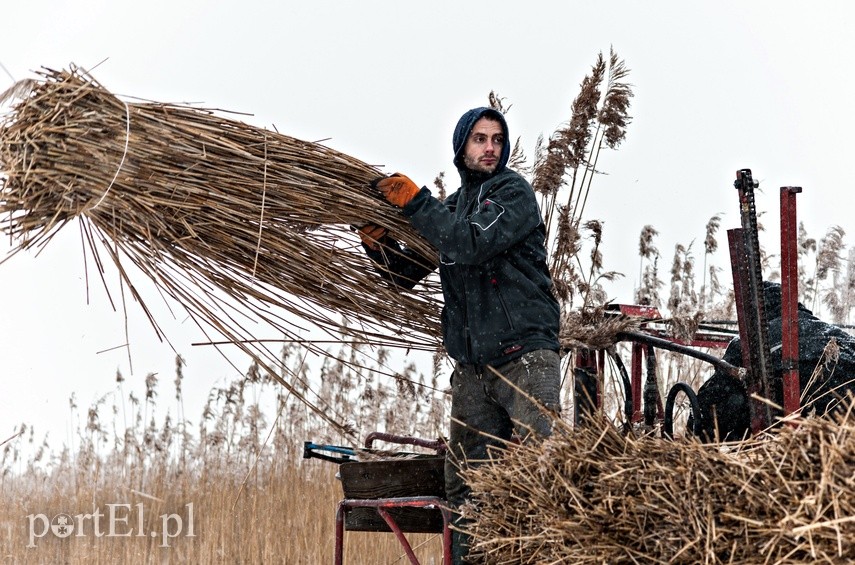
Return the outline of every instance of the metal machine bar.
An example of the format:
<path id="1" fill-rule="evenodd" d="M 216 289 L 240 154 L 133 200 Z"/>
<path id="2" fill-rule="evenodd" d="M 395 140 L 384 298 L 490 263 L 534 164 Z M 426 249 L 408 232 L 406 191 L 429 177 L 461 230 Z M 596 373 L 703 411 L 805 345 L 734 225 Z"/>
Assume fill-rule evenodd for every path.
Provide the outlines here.
<path id="1" fill-rule="evenodd" d="M 770 405 L 762 400 L 770 398 L 770 352 L 767 320 L 762 282 L 762 271 L 754 191 L 758 184 L 753 180 L 750 168 L 737 171 L 734 186 L 738 189 L 744 248 L 740 258 L 745 257 L 745 268 L 738 269 L 738 274 L 745 278 L 739 282 L 743 299 L 743 310 L 741 314 L 746 318 L 748 333 L 740 339 L 743 351 L 747 351 L 750 362 L 746 385 L 748 389 L 752 431 L 756 433 L 768 427 L 772 420 Z"/>
<path id="2" fill-rule="evenodd" d="M 600 379 L 601 369 L 598 365 L 598 356 L 596 351 L 586 348 L 581 348 L 576 351 L 573 370 L 574 380 L 574 421 L 576 425 L 582 425 L 586 420 L 595 416 L 601 407 L 601 400 Z"/>
<path id="3" fill-rule="evenodd" d="M 781 264 L 782 316 L 782 351 L 783 391 L 783 406 L 785 415 L 797 412 L 800 407 L 799 345 L 798 300 L 798 258 L 797 239 L 798 227 L 796 221 L 796 195 L 802 191 L 801 187 L 781 187 L 780 196 L 781 228 Z"/>
<path id="4" fill-rule="evenodd" d="M 657 348 L 664 349 L 675 352 L 707 362 L 730 376 L 740 378 L 744 376 L 746 370 L 735 366 L 717 357 L 665 339 L 652 336 L 641 332 L 626 331 L 617 333 L 616 338 L 620 341 L 633 341 L 633 387 L 634 391 L 641 388 L 640 375 L 641 366 L 640 355 L 638 359 L 638 383 L 635 382 L 636 376 L 636 361 L 635 348 L 637 344 L 651 345 Z M 640 402 L 636 404 L 634 399 L 634 406 L 639 406 Z M 639 350 L 644 349 L 639 345 Z"/>
<path id="5" fill-rule="evenodd" d="M 304 442 L 303 459 L 316 458 L 331 462 L 338 464 L 353 461 L 356 454 L 354 449 L 339 446 L 315 444 L 309 441 Z M 342 454 L 337 456 L 324 454 L 324 451 L 333 453 Z"/>
<path id="6" fill-rule="evenodd" d="M 644 333 L 657 337 L 664 338 L 679 345 L 712 349 L 721 349 L 725 348 L 736 334 L 732 336 L 728 335 L 717 336 L 713 336 L 709 334 L 697 334 L 690 340 L 684 340 L 669 336 L 667 332 L 648 328 L 644 328 Z"/>
<path id="7" fill-rule="evenodd" d="M 642 360 L 643 344 L 638 340 L 631 337 L 626 338 L 632 342 L 631 371 L 631 380 L 633 411 L 632 422 L 639 422 L 643 419 L 642 410 Z"/>
<path id="8" fill-rule="evenodd" d="M 657 407 L 659 396 L 656 368 L 656 357 L 653 345 L 647 343 L 645 352 L 646 360 L 646 376 L 643 394 L 644 407 L 643 405 L 644 421 L 645 425 L 649 427 L 654 425 L 657 414 Z"/>

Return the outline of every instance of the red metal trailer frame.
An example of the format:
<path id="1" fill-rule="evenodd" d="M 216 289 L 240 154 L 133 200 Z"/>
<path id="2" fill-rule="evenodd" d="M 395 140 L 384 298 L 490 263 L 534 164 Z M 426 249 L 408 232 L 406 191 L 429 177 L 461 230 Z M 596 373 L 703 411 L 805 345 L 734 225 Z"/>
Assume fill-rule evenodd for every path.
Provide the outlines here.
<path id="1" fill-rule="evenodd" d="M 442 533 L 443 565 L 450 565 L 452 561 L 451 548 L 452 535 L 450 527 L 452 519 L 452 513 L 444 499 L 437 496 L 410 496 L 406 497 L 355 499 L 345 498 L 338 503 L 335 518 L 335 548 L 334 561 L 335 565 L 344 565 L 344 534 L 346 530 L 345 518 L 347 511 L 356 508 L 374 508 L 395 536 L 401 545 L 411 565 L 419 565 L 419 562 L 403 530 L 389 512 L 390 509 L 405 508 L 417 508 L 427 510 L 439 510 L 442 517 Z M 445 451 L 446 446 L 442 441 L 403 436 L 374 431 L 366 437 L 365 447 L 370 449 L 376 440 L 405 445 L 412 445 L 435 450 L 439 455 Z"/>
<path id="2" fill-rule="evenodd" d="M 650 419 L 651 402 L 656 402 L 655 413 L 657 420 L 663 421 L 662 398 L 648 366 L 648 382 L 644 386 L 642 379 L 645 358 L 651 364 L 654 348 L 670 349 L 669 344 L 683 346 L 681 352 L 690 353 L 687 348 L 726 348 L 733 336 L 721 333 L 700 331 L 689 341 L 675 339 L 666 332 L 655 327 L 655 323 L 662 320 L 660 312 L 655 307 L 630 304 L 612 304 L 607 309 L 622 315 L 645 319 L 638 332 L 627 332 L 619 339 L 631 342 L 630 389 L 632 412 L 631 422 L 636 423 Z M 791 414 L 800 410 L 800 399 L 798 335 L 798 290 L 796 196 L 802 188 L 789 186 L 780 188 L 780 215 L 782 318 L 783 415 Z M 744 258 L 751 252 L 744 243 L 746 228 L 756 241 L 756 226 L 743 219 L 744 228 L 728 231 L 734 277 L 734 285 L 745 369 L 737 375 L 732 367 L 720 362 L 716 365 L 732 376 L 744 379 L 751 374 L 746 348 L 761 328 L 748 327 L 748 318 L 757 315 L 744 303 L 749 265 Z M 597 385 L 593 402 L 597 409 L 602 408 L 601 380 L 605 364 L 605 351 L 579 350 L 574 367 L 586 369 L 597 376 Z M 740 190 L 740 205 L 743 215 L 747 217 L 746 190 L 753 199 L 751 192 L 756 185 L 751 179 L 750 169 L 737 171 L 737 186 Z M 772 423 L 765 415 L 769 407 L 761 401 L 752 399 L 752 431 L 756 433 Z M 754 388 L 750 392 L 760 392 L 760 381 L 755 374 L 748 384 Z M 757 288 L 758 295 L 749 297 L 760 303 L 752 305 L 762 309 L 762 289 Z M 707 362 L 716 363 L 713 359 L 706 355 Z M 646 395 L 645 391 L 654 392 L 656 396 Z M 705 356 L 692 354 L 700 359 Z"/>
<path id="3" fill-rule="evenodd" d="M 431 496 L 416 496 L 412 497 L 384 498 L 380 499 L 344 499 L 339 502 L 336 513 L 335 556 L 335 565 L 343 565 L 345 521 L 345 514 L 348 509 L 357 508 L 374 508 L 383 519 L 395 535 L 412 565 L 420 564 L 405 534 L 387 510 L 394 508 L 411 508 L 438 509 L 442 512 L 443 522 L 442 534 L 443 538 L 443 564 L 451 565 L 451 512 L 442 498 Z"/>

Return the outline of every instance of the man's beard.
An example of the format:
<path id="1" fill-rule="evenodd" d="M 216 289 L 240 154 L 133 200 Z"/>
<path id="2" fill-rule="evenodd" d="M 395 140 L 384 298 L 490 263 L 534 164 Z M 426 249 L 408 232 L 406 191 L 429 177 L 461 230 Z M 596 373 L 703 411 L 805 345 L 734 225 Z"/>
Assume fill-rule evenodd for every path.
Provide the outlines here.
<path id="1" fill-rule="evenodd" d="M 464 165 L 470 170 L 474 172 L 483 174 L 488 175 L 493 173 L 496 171 L 498 164 L 498 158 L 493 165 L 489 166 L 484 165 L 477 160 L 464 156 Z"/>

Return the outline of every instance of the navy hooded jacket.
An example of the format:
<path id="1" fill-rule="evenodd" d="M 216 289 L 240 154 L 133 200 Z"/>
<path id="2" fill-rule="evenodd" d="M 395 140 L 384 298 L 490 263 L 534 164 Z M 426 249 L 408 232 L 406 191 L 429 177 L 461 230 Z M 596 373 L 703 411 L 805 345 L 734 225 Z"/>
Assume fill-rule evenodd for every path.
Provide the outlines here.
<path id="1" fill-rule="evenodd" d="M 442 315 L 443 338 L 446 351 L 456 361 L 466 364 L 499 366 L 528 352 L 539 349 L 558 350 L 559 306 L 552 293 L 552 283 L 546 263 L 545 228 L 533 189 L 523 177 L 506 167 L 510 151 L 507 125 L 501 113 L 489 108 L 476 108 L 462 115 L 453 135 L 454 162 L 461 176 L 462 186 L 443 202 L 438 201 L 425 186 L 402 210 L 414 228 L 439 251 L 438 260 L 414 259 L 409 252 L 386 254 L 388 268 L 397 284 L 410 288 L 430 272 L 438 261 L 444 300 Z M 499 122 L 504 133 L 505 142 L 494 173 L 487 175 L 469 170 L 462 164 L 465 144 L 475 123 L 485 115 Z M 381 254 L 367 250 L 374 261 L 383 262 Z M 396 245 L 392 239 L 383 244 Z"/>

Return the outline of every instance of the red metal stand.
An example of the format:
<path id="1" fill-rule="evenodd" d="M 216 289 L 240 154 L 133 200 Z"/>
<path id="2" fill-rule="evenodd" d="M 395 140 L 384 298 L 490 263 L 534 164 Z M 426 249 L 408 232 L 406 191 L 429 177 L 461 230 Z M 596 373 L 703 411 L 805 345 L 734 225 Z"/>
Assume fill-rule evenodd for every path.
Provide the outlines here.
<path id="1" fill-rule="evenodd" d="M 372 432 L 366 437 L 365 446 L 369 451 L 376 440 L 401 445 L 411 445 L 434 450 L 438 457 L 405 459 L 396 462 L 394 458 L 374 461 L 343 463 L 339 471 L 345 498 L 339 502 L 336 513 L 335 555 L 334 562 L 338 565 L 343 563 L 345 530 L 370 532 L 387 531 L 384 526 L 395 535 L 412 565 L 420 564 L 405 533 L 442 533 L 443 565 L 451 565 L 451 529 L 452 513 L 444 499 L 443 470 L 443 454 L 448 447 L 442 439 L 430 440 L 381 432 Z M 382 522 L 368 510 L 368 515 L 355 516 L 357 509 L 374 509 Z M 417 509 L 414 516 L 401 509 Z"/>
<path id="2" fill-rule="evenodd" d="M 443 538 L 443 565 L 451 565 L 451 512 L 446 506 L 444 500 L 433 496 L 425 497 L 409 497 L 374 499 L 344 499 L 339 502 L 336 517 L 335 565 L 343 565 L 345 520 L 345 514 L 348 509 L 357 508 L 375 508 L 398 539 L 412 565 L 419 565 L 419 562 L 409 542 L 401 529 L 387 510 L 393 508 L 411 508 L 438 509 L 442 512 L 443 524 L 442 532 Z"/>

